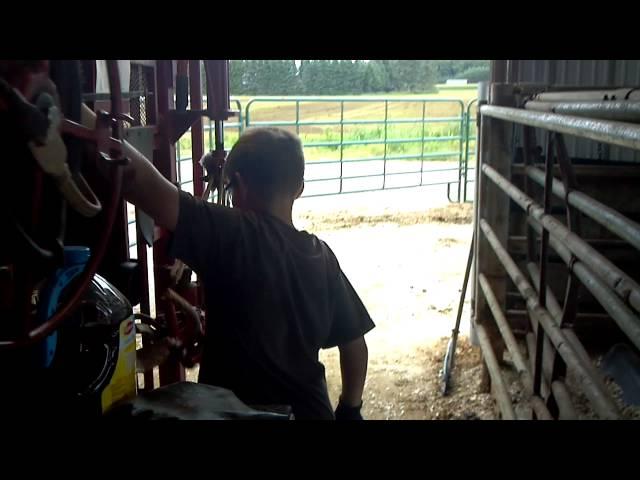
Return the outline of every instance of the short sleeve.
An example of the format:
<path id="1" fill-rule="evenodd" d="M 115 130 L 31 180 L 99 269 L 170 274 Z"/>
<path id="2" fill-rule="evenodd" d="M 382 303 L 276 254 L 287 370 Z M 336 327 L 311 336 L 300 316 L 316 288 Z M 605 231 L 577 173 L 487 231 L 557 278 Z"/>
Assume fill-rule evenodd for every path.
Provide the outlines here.
<path id="1" fill-rule="evenodd" d="M 209 203 L 194 197 L 188 193 L 180 191 L 180 199 L 178 221 L 169 244 L 169 255 L 183 261 L 199 275 L 205 275 L 207 271 L 220 264 L 221 259 L 224 258 L 224 252 L 231 248 L 241 232 L 243 221 L 241 212 L 227 207 Z"/>
<path id="2" fill-rule="evenodd" d="M 350 342 L 362 336 L 374 328 L 375 325 L 362 301 L 346 276 L 339 266 L 336 259 L 337 274 L 334 278 L 332 288 L 331 286 L 332 296 L 333 312 L 331 320 L 331 327 L 329 335 L 322 348 L 329 348 L 342 345 Z"/>

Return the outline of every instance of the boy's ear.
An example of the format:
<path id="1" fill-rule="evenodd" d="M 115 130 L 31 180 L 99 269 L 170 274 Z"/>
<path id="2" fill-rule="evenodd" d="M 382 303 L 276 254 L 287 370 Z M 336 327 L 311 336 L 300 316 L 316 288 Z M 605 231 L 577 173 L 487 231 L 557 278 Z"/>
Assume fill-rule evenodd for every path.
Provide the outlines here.
<path id="1" fill-rule="evenodd" d="M 304 179 L 300 188 L 295 197 L 295 199 L 299 199 L 302 194 L 304 190 L 305 185 L 304 181 Z"/>

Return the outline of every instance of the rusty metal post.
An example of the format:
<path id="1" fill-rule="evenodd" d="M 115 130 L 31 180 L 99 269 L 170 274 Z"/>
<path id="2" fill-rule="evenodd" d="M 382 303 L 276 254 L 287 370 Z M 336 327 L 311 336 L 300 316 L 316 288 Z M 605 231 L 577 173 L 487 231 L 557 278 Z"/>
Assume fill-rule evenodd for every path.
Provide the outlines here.
<path id="1" fill-rule="evenodd" d="M 225 204 L 224 183 L 224 179 L 221 171 L 224 167 L 226 156 L 224 145 L 224 121 L 234 115 L 230 108 L 229 83 L 229 60 L 209 60 L 205 62 L 205 69 L 207 81 L 207 114 L 214 124 L 214 139 L 215 147 L 213 153 L 214 158 L 216 161 L 216 166 L 219 170 L 217 190 L 218 189 L 217 204 Z"/>
<path id="2" fill-rule="evenodd" d="M 480 154 L 482 142 L 481 128 L 482 118 L 480 114 L 480 106 L 489 101 L 489 84 L 481 81 L 478 85 L 478 98 L 476 120 L 477 133 L 476 148 L 476 162 L 475 173 L 474 196 L 473 225 L 474 231 L 477 227 L 479 210 L 478 205 L 480 178 L 482 174 L 480 168 Z M 471 311 L 470 328 L 470 341 L 472 345 L 479 346 L 475 329 L 476 317 L 476 284 L 478 276 L 477 265 L 477 257 L 475 257 L 476 249 L 474 249 L 472 268 L 472 276 L 470 282 L 470 307 Z"/>
<path id="3" fill-rule="evenodd" d="M 174 183 L 177 181 L 175 149 L 175 145 L 170 141 L 169 112 L 174 107 L 173 60 L 158 60 L 156 71 L 156 87 L 157 109 L 159 120 L 159 128 L 157 140 L 157 146 L 154 156 L 154 164 L 161 174 Z M 167 255 L 168 232 L 162 231 L 160 237 L 154 245 L 154 267 L 157 314 L 159 314 L 160 307 L 166 304 L 162 297 L 165 290 L 169 286 L 169 276 L 166 270 L 170 260 Z M 185 380 L 185 369 L 176 361 L 168 361 L 159 368 L 160 380 L 160 385 L 164 385 Z"/>
<path id="4" fill-rule="evenodd" d="M 494 322 L 487 302 L 479 287 L 477 274 L 484 274 L 503 309 L 505 305 L 507 281 L 504 271 L 498 259 L 493 254 L 490 246 L 480 231 L 480 219 L 487 221 L 491 226 L 503 243 L 507 243 L 509 220 L 509 202 L 505 200 L 505 194 L 481 173 L 481 166 L 489 165 L 502 173 L 505 177 L 510 178 L 512 154 L 511 152 L 512 124 L 485 117 L 481 124 L 481 145 L 480 156 L 477 166 L 479 173 L 478 195 L 476 199 L 476 246 L 474 258 L 476 259 L 475 298 L 475 325 L 484 325 L 492 344 L 493 351 L 501 358 L 504 347 Z M 492 84 L 490 90 L 490 105 L 510 106 L 516 104 L 512 86 Z M 482 388 L 487 393 L 490 388 L 488 370 L 483 368 Z"/>
<path id="5" fill-rule="evenodd" d="M 191 126 L 192 153 L 194 196 L 201 199 L 204 189 L 203 179 L 204 175 L 203 169 L 199 162 L 204 154 L 204 146 L 203 121 L 201 117 Z M 191 110 L 202 110 L 202 95 L 200 60 L 189 60 L 190 96 Z"/>
<path id="6" fill-rule="evenodd" d="M 539 282 L 538 301 L 543 308 L 546 308 L 546 283 L 548 259 L 548 251 L 549 235 L 548 231 L 543 230 L 540 248 L 539 263 Z M 540 386 L 542 381 L 543 359 L 543 354 L 545 335 L 544 329 L 538 324 L 535 332 L 536 342 L 535 358 L 533 376 L 533 388 L 534 394 L 540 396 Z M 547 138 L 547 144 L 545 160 L 545 183 L 543 205 L 544 213 L 548 214 L 550 210 L 551 192 L 551 184 L 553 172 L 553 138 L 551 133 Z"/>

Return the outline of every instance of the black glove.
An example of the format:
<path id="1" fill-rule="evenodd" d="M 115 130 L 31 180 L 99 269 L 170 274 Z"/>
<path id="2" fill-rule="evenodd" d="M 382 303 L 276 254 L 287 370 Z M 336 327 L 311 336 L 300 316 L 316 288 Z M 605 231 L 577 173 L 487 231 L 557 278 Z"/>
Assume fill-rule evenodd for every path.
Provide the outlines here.
<path id="1" fill-rule="evenodd" d="M 353 407 L 347 406 L 340 400 L 338 405 L 335 411 L 335 418 L 337 421 L 348 420 L 364 420 L 361 414 L 362 402 L 357 406 Z"/>

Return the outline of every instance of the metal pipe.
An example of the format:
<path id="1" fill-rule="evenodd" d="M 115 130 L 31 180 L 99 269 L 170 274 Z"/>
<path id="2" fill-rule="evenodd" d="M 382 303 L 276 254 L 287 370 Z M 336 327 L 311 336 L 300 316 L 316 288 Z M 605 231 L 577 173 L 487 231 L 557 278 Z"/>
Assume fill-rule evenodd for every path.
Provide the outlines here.
<path id="1" fill-rule="evenodd" d="M 533 370 L 535 367 L 535 359 L 536 343 L 534 335 L 532 332 L 527 332 L 525 339 L 529 356 L 530 366 L 530 370 Z M 548 379 L 546 375 L 543 375 L 544 380 L 541 384 L 540 394 L 542 398 L 548 398 L 549 394 L 549 388 L 547 384 Z"/>
<path id="2" fill-rule="evenodd" d="M 623 100 L 640 100 L 640 90 L 633 88 L 622 88 L 618 89 L 598 90 L 568 91 L 543 92 L 536 95 L 535 99 L 539 101 L 550 102 L 590 101 Z"/>
<path id="3" fill-rule="evenodd" d="M 561 420 L 577 420 L 578 418 L 574 405 L 571 401 L 569 393 L 565 384 L 559 381 L 554 381 L 551 385 L 552 392 L 560 413 L 559 418 Z"/>
<path id="4" fill-rule="evenodd" d="M 546 337 L 544 329 L 537 325 L 535 329 L 536 341 L 535 359 L 533 372 L 534 378 L 534 392 L 539 394 L 544 369 L 543 364 L 544 356 L 549 357 L 553 356 L 550 348 L 543 348 L 549 343 Z M 539 282 L 542 287 L 538 289 L 538 301 L 543 308 L 546 308 L 547 277 L 549 231 L 545 229 L 542 231 L 539 255 L 540 261 Z M 545 177 L 543 199 L 543 214 L 548 215 L 550 210 L 551 198 L 551 184 L 553 177 L 553 173 L 552 169 L 553 163 L 553 146 L 552 139 L 555 134 L 552 133 L 547 136 L 546 143 L 545 168 Z M 551 378 L 550 373 L 547 377 Z"/>
<path id="5" fill-rule="evenodd" d="M 532 396 L 530 400 L 530 405 L 536 414 L 537 420 L 552 420 L 554 419 L 545 404 L 543 400 L 538 396 Z"/>
<path id="6" fill-rule="evenodd" d="M 621 214 L 617 211 L 579 191 L 570 191 L 568 195 L 564 186 L 560 181 L 554 178 L 553 185 L 553 193 L 558 197 L 567 200 L 569 204 L 631 244 L 640 251 L 640 225 Z M 530 178 L 540 185 L 544 185 L 544 172 L 540 169 L 535 167 L 527 166 L 525 171 L 529 178 Z"/>
<path id="7" fill-rule="evenodd" d="M 194 196 L 199 198 L 203 196 L 204 185 L 203 179 L 204 175 L 203 168 L 198 161 L 204 154 L 204 142 L 203 121 L 200 116 L 194 123 L 191 128 L 192 154 L 192 168 L 194 185 L 193 188 Z M 202 98 L 201 69 L 199 60 L 189 60 L 190 101 L 192 110 L 199 110 L 203 109 Z"/>
<path id="8" fill-rule="evenodd" d="M 611 317 L 615 320 L 618 325 L 627 335 L 634 344 L 640 348 L 640 328 L 638 316 L 615 294 L 611 290 L 607 284 L 599 277 L 582 261 L 574 261 L 571 251 L 567 248 L 565 244 L 551 237 L 550 244 L 562 259 L 572 270 L 581 281 L 585 287 L 589 290 Z M 542 227 L 530 217 L 529 223 L 537 233 L 541 233 Z"/>
<path id="9" fill-rule="evenodd" d="M 592 246 L 600 248 L 620 248 L 629 247 L 629 243 L 625 240 L 613 239 L 591 238 L 582 238 L 585 242 Z M 510 247 L 510 251 L 512 245 L 515 249 L 517 244 L 526 242 L 526 236 L 520 235 L 513 235 L 509 237 Z"/>
<path id="10" fill-rule="evenodd" d="M 608 390 L 602 379 L 602 375 L 594 366 L 591 359 L 573 330 L 565 327 L 561 329 L 563 333 L 576 353 L 582 360 L 592 376 L 593 380 L 601 395 L 608 396 Z M 558 326 L 561 324 L 562 314 L 562 310 L 555 296 L 549 286 L 547 286 L 547 308 Z M 545 342 L 543 349 L 544 356 L 543 363 L 543 370 L 545 375 L 548 379 L 552 378 L 552 374 L 554 358 L 551 350 L 551 346 L 550 342 Z M 531 278 L 536 289 L 540 290 L 538 266 L 531 262 L 526 264 Z M 559 403 L 563 400 L 556 399 L 559 409 L 564 407 Z"/>
<path id="11" fill-rule="evenodd" d="M 187 109 L 189 97 L 189 75 L 188 68 L 189 60 L 177 60 L 176 73 L 175 80 L 176 110 L 180 111 L 184 111 Z"/>
<path id="12" fill-rule="evenodd" d="M 640 150 L 640 126 L 632 124 L 607 120 L 599 120 L 568 115 L 531 111 L 515 108 L 490 105 L 483 105 L 480 109 L 482 115 L 544 129 L 589 139 L 599 142 L 616 145 L 637 150 Z"/>
<path id="13" fill-rule="evenodd" d="M 627 179 L 640 177 L 640 169 L 631 162 L 628 166 L 603 164 L 605 165 L 573 165 L 573 168 L 576 175 L 580 177 L 601 177 L 606 175 L 610 179 L 620 178 Z M 512 175 L 524 175 L 524 172 L 526 165 L 522 164 L 512 165 Z M 554 174 L 559 173 L 560 171 L 557 165 L 554 169 Z"/>
<path id="14" fill-rule="evenodd" d="M 519 375 L 522 384 L 529 398 L 531 405 L 539 419 L 552 419 L 551 415 L 543 401 L 532 391 L 533 379 L 529 369 L 511 329 L 501 309 L 493 291 L 485 276 L 481 273 L 478 278 L 479 284 L 485 296 L 488 305 L 494 317 L 495 322 L 505 342 L 505 344 L 513 360 Z"/>
<path id="15" fill-rule="evenodd" d="M 636 123 L 640 122 L 640 102 L 617 101 L 593 102 L 555 102 L 527 101 L 524 106 L 525 110 L 530 110 L 583 117 L 587 117 L 612 120 L 624 122 Z"/>
<path id="16" fill-rule="evenodd" d="M 175 304 L 179 306 L 185 314 L 190 318 L 193 323 L 195 327 L 196 333 L 200 336 L 204 334 L 204 327 L 200 317 L 194 306 L 171 288 L 166 288 L 166 294 L 167 298 Z"/>
<path id="17" fill-rule="evenodd" d="M 491 342 L 483 324 L 477 324 L 476 329 L 482 353 L 490 375 L 492 383 L 495 389 L 495 397 L 503 419 L 508 420 L 515 420 L 516 416 L 508 390 L 505 384 L 499 364 L 492 347 Z"/>
<path id="18" fill-rule="evenodd" d="M 495 169 L 486 164 L 482 166 L 482 171 L 493 181 L 531 217 L 538 221 L 550 234 L 550 236 L 566 245 L 574 255 L 591 268 L 623 299 L 627 300 L 636 311 L 640 312 L 640 286 L 625 273 L 613 264 L 605 257 L 582 240 L 579 236 L 572 232 L 563 224 L 551 215 L 545 214 L 543 209 L 528 196 L 510 182 Z M 625 326 L 629 331 L 628 335 L 635 338 L 640 346 L 640 322 L 637 320 Z"/>
<path id="19" fill-rule="evenodd" d="M 568 365 L 574 369 L 583 385 L 584 391 L 599 416 L 606 419 L 616 419 L 620 417 L 619 409 L 610 402 L 608 398 L 601 395 L 589 370 L 585 365 L 583 360 L 575 351 L 560 328 L 555 323 L 545 308 L 541 307 L 537 299 L 536 291 L 523 274 L 503 246 L 487 222 L 481 218 L 480 227 L 489 243 L 508 274 L 526 302 L 530 315 L 535 318 L 545 331 L 557 351 Z"/>
<path id="20" fill-rule="evenodd" d="M 578 319 L 583 320 L 587 323 L 600 322 L 605 322 L 606 320 L 610 320 L 610 316 L 604 313 L 600 314 L 596 313 L 578 313 L 577 316 Z M 507 317 L 511 319 L 516 317 L 523 318 L 528 318 L 528 313 L 526 310 L 514 309 L 509 309 L 505 312 Z M 518 299 L 520 298 L 519 294 L 514 292 Z"/>

